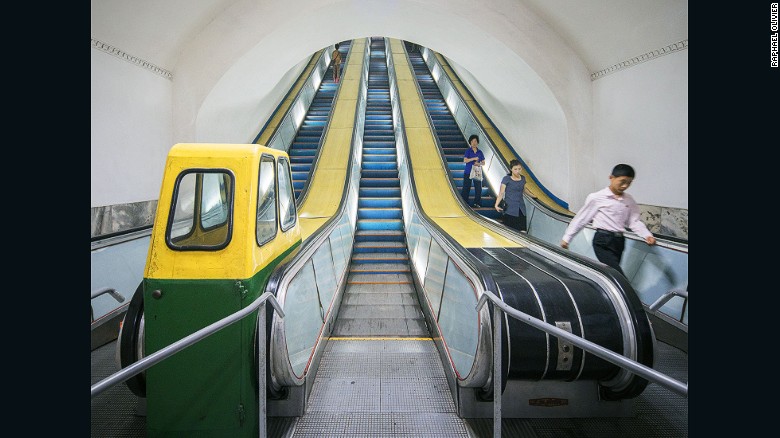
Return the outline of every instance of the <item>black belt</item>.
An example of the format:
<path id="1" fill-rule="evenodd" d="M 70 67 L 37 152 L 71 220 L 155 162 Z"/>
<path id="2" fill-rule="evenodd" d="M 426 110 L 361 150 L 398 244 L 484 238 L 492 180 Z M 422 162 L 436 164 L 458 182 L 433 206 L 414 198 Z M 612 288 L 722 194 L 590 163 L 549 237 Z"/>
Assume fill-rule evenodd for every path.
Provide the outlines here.
<path id="1" fill-rule="evenodd" d="M 615 237 L 623 237 L 623 233 L 621 232 L 612 231 L 603 229 L 597 229 L 597 233 L 598 232 L 611 235 Z"/>

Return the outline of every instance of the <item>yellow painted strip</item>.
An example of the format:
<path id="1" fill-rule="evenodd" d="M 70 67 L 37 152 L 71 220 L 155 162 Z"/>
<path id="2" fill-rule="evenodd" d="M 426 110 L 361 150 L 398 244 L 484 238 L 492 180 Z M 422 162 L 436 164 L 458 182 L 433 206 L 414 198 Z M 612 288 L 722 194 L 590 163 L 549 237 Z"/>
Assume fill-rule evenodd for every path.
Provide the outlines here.
<path id="1" fill-rule="evenodd" d="M 357 100 L 365 50 L 365 39 L 352 40 L 349 56 L 343 72 L 337 99 L 334 106 L 330 124 L 326 129 L 326 134 L 306 197 L 299 209 L 299 216 L 301 220 L 301 237 L 305 240 L 314 233 L 329 219 L 336 213 L 345 187 L 350 148 L 353 135 Z"/>
<path id="2" fill-rule="evenodd" d="M 395 341 L 430 341 L 434 338 L 426 337 L 329 337 L 328 340 L 341 341 L 384 341 L 388 340 Z"/>
<path id="3" fill-rule="evenodd" d="M 413 70 L 407 60 L 403 43 L 397 39 L 390 39 L 391 50 L 393 57 L 401 107 L 415 182 L 421 205 L 426 214 L 444 230 L 466 248 L 491 247 L 520 247 L 521 245 L 500 235 L 469 218 L 453 192 L 447 189 L 451 184 L 434 139 L 434 135 L 426 117 L 426 111 L 417 91 Z"/>
<path id="4" fill-rule="evenodd" d="M 358 281 L 349 281 L 348 284 L 411 284 L 411 282 L 410 281 L 402 282 L 374 282 L 364 281 L 366 282 Z"/>
<path id="5" fill-rule="evenodd" d="M 515 155 L 512 149 L 499 134 L 497 130 L 491 121 L 474 100 L 471 94 L 454 73 L 447 61 L 441 54 L 434 52 L 443 69 L 475 116 L 487 135 L 495 146 L 507 164 L 513 159 L 515 159 Z M 527 179 L 526 188 L 528 192 L 540 202 L 553 210 L 563 214 L 574 215 L 573 212 L 559 205 L 547 194 L 542 189 L 528 174 L 527 169 L 523 169 L 523 173 Z"/>
<path id="6" fill-rule="evenodd" d="M 256 143 L 262 145 L 267 145 L 268 141 L 287 113 L 298 93 L 318 61 L 323 51 L 321 49 L 312 56 L 307 66 L 299 77 L 297 81 L 287 94 L 284 101 L 280 104 L 276 111 L 258 138 Z"/>

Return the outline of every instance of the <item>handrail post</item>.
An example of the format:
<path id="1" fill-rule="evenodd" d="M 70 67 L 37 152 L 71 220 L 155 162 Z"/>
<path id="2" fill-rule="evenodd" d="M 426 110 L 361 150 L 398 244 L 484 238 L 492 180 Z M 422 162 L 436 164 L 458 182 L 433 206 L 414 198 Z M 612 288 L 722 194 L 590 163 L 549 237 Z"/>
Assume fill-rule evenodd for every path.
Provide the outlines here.
<path id="1" fill-rule="evenodd" d="M 259 438 L 267 438 L 266 421 L 267 408 L 266 391 L 266 357 L 267 353 L 266 348 L 266 311 L 267 303 L 264 301 L 258 312 L 258 348 L 257 350 L 259 355 L 258 360 L 258 378 L 259 412 Z"/>
<path id="2" fill-rule="evenodd" d="M 113 288 L 104 287 L 91 293 L 91 299 L 94 299 L 105 294 L 108 294 L 121 304 L 126 299 Z"/>
<path id="3" fill-rule="evenodd" d="M 673 289 L 665 293 L 649 306 L 648 311 L 654 312 L 657 310 L 673 297 L 679 296 L 687 300 L 688 298 L 688 292 L 680 290 Z"/>
<path id="4" fill-rule="evenodd" d="M 493 424 L 494 430 L 493 436 L 496 438 L 501 438 L 502 408 L 501 404 L 502 400 L 501 383 L 502 383 L 501 348 L 502 329 L 501 318 L 502 312 L 498 305 L 493 304 L 494 331 L 493 354 L 493 361 L 494 365 L 493 378 L 494 387 L 493 392 L 494 402 L 493 406 L 494 420 Z"/>

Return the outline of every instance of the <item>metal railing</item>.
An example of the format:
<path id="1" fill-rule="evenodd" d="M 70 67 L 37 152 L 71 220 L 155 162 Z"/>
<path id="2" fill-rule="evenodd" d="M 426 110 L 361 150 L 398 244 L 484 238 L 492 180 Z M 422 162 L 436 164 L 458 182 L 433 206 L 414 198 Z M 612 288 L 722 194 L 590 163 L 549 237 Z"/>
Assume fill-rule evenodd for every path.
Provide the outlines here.
<path id="1" fill-rule="evenodd" d="M 91 397 L 93 398 L 108 389 L 146 370 L 186 348 L 242 319 L 258 309 L 258 353 L 260 360 L 258 360 L 258 386 L 260 407 L 259 412 L 259 437 L 267 437 L 266 424 L 266 363 L 265 359 L 266 353 L 266 300 L 270 302 L 279 316 L 284 319 L 284 311 L 271 293 L 266 292 L 245 308 L 211 324 L 141 359 L 91 386 Z"/>
<path id="2" fill-rule="evenodd" d="M 125 302 L 125 297 L 120 294 L 113 288 L 109 288 L 105 287 L 107 288 L 102 288 L 92 292 L 91 295 L 91 300 L 103 295 L 107 294 L 114 298 L 114 299 L 120 303 Z M 94 308 L 91 307 L 91 321 L 93 322 L 95 321 L 94 314 Z"/>
<path id="3" fill-rule="evenodd" d="M 594 355 L 630 371 L 652 382 L 657 383 L 677 393 L 687 397 L 688 393 L 688 385 L 673 379 L 666 375 L 598 345 L 511 307 L 504 303 L 501 299 L 491 292 L 485 291 L 480 298 L 476 307 L 478 312 L 489 299 L 494 304 L 493 315 L 494 321 L 501 321 L 501 312 L 552 335 L 566 340 L 578 347 Z M 494 390 L 493 394 L 494 406 L 494 437 L 501 437 L 501 377 L 501 348 L 493 348 L 493 378 Z M 494 345 L 501 345 L 501 323 L 495 323 L 493 333 Z"/>
<path id="4" fill-rule="evenodd" d="M 105 294 L 107 294 L 111 296 L 115 299 L 120 303 L 124 302 L 125 297 L 120 294 L 113 288 L 102 288 L 91 293 L 91 299 L 94 299 Z"/>
<path id="5" fill-rule="evenodd" d="M 647 308 L 652 312 L 655 312 L 668 301 L 675 296 L 679 296 L 685 299 L 687 305 L 688 296 L 688 292 L 681 290 L 670 290 L 660 297 Z"/>
<path id="6" fill-rule="evenodd" d="M 370 52 L 370 44 L 365 44 L 357 97 L 352 136 L 349 150 L 343 191 L 337 209 L 329 219 L 304 240 L 297 255 L 288 263 L 282 264 L 273 271 L 265 290 L 273 292 L 283 306 L 288 309 L 289 318 L 272 321 L 271 342 L 271 392 L 281 391 L 283 387 L 302 387 L 309 375 L 309 367 L 316 363 L 326 344 L 321 340 L 326 339 L 335 319 L 348 274 L 357 220 L 361 170 L 361 163 Z M 352 41 L 348 58 L 361 55 L 355 48 L 357 39 Z M 297 203 L 307 196 L 303 191 Z M 288 338 L 287 333 L 296 334 Z"/>

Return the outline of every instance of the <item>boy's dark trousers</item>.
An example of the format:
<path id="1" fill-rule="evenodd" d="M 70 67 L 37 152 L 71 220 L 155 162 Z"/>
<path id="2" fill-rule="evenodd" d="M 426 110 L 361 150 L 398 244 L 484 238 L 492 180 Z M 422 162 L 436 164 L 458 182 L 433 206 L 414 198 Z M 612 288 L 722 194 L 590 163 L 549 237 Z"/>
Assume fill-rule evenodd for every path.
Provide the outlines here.
<path id="1" fill-rule="evenodd" d="M 620 233 L 599 229 L 597 229 L 593 239 L 592 244 L 595 254 L 599 261 L 618 270 L 621 274 L 625 275 L 620 266 L 620 262 L 625 244 L 625 237 Z"/>

